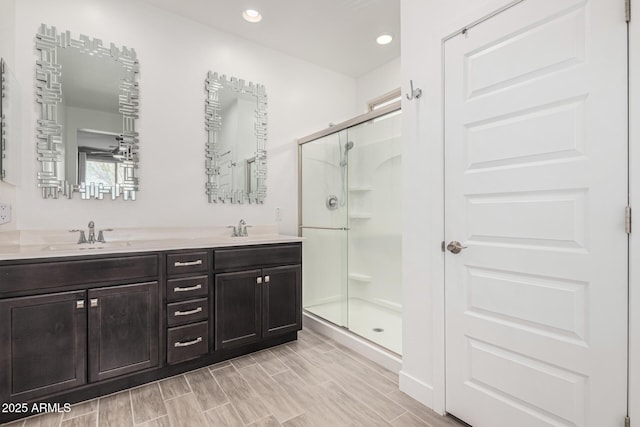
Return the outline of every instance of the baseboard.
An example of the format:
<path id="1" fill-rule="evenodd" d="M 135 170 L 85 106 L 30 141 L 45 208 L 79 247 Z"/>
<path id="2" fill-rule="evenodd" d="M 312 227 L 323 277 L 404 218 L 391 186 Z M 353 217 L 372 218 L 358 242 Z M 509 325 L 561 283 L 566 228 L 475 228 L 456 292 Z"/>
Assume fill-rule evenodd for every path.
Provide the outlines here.
<path id="1" fill-rule="evenodd" d="M 399 371 L 399 386 L 400 390 L 429 408 L 433 410 L 433 398 L 434 392 L 433 387 L 419 380 L 403 371 Z"/>
<path id="2" fill-rule="evenodd" d="M 326 336 L 330 338 L 359 354 L 395 373 L 399 373 L 402 366 L 402 361 L 401 357 L 394 353 L 388 351 L 346 330 L 328 322 L 308 312 L 303 312 L 303 323 L 304 327 Z"/>

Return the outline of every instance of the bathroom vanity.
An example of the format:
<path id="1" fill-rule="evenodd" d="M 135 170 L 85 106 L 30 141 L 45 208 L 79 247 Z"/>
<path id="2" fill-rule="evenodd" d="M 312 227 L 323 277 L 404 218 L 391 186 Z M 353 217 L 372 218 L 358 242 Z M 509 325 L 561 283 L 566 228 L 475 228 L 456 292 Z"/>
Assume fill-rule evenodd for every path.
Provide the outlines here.
<path id="1" fill-rule="evenodd" d="M 43 254 L 22 249 L 18 253 L 0 254 L 0 402 L 21 404 L 26 411 L 0 414 L 0 422 L 31 414 L 32 403 L 74 403 L 294 340 L 302 326 L 301 307 L 301 273 L 302 251 L 299 237 L 258 239 L 169 240 L 162 242 L 132 244 L 84 250 L 80 247 Z"/>

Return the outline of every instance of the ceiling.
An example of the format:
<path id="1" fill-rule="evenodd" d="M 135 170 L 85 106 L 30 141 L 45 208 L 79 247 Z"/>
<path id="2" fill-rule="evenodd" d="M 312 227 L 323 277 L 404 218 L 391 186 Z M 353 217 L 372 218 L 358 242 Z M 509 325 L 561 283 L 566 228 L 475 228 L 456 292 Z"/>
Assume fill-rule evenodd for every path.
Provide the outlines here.
<path id="1" fill-rule="evenodd" d="M 159 8 L 223 31 L 227 32 L 346 75 L 357 78 L 400 56 L 400 0 L 180 0 L 141 0 Z M 264 16 L 261 22 L 252 24 L 242 20 L 242 11 L 249 8 L 257 10 Z M 390 33 L 395 37 L 389 45 L 381 46 L 374 41 L 383 32 Z"/>

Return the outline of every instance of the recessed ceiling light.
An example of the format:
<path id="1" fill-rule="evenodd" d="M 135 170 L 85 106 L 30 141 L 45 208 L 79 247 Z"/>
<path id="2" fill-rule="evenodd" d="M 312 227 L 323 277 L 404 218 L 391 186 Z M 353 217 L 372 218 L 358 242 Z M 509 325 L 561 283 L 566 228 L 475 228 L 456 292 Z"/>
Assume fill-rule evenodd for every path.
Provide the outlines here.
<path id="1" fill-rule="evenodd" d="M 376 42 L 381 45 L 385 45 L 390 43 L 393 39 L 393 36 L 389 34 L 383 34 L 378 37 L 377 36 Z"/>
<path id="2" fill-rule="evenodd" d="M 262 16 L 258 11 L 251 9 L 246 9 L 242 14 L 243 18 L 247 21 L 252 23 L 256 23 L 261 21 L 262 20 Z"/>

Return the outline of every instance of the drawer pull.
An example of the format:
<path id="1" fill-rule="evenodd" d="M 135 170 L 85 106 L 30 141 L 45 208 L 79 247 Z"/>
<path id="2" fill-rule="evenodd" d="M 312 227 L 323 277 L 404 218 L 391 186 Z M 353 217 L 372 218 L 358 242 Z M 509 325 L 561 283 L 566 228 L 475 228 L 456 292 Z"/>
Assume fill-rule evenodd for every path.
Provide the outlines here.
<path id="1" fill-rule="evenodd" d="M 185 311 L 176 311 L 174 312 L 174 316 L 186 316 L 198 313 L 203 311 L 202 307 L 197 307 L 196 309 Z"/>
<path id="2" fill-rule="evenodd" d="M 184 267 L 189 266 L 202 265 L 203 263 L 204 262 L 200 259 L 195 261 L 180 262 L 178 261 L 174 262 L 174 266 L 177 267 Z"/>
<path id="3" fill-rule="evenodd" d="M 269 283 L 270 282 L 270 278 L 267 274 L 264 279 L 265 283 Z"/>
<path id="4" fill-rule="evenodd" d="M 202 342 L 202 337 L 199 337 L 191 341 L 183 342 L 176 342 L 174 343 L 174 347 L 185 347 L 197 344 L 198 343 Z"/>
<path id="5" fill-rule="evenodd" d="M 90 306 L 93 307 L 97 307 L 98 305 L 98 300 L 97 298 L 94 298 L 90 299 Z"/>
<path id="6" fill-rule="evenodd" d="M 76 301 L 76 308 L 79 309 L 83 309 L 85 306 L 85 301 L 83 300 L 80 300 Z"/>
<path id="7" fill-rule="evenodd" d="M 262 284 L 262 277 L 257 277 L 256 280 L 257 284 Z"/>
<path id="8" fill-rule="evenodd" d="M 175 292 L 185 292 L 197 290 L 202 289 L 202 284 L 197 284 L 197 285 L 189 287 L 174 287 L 173 290 Z"/>

